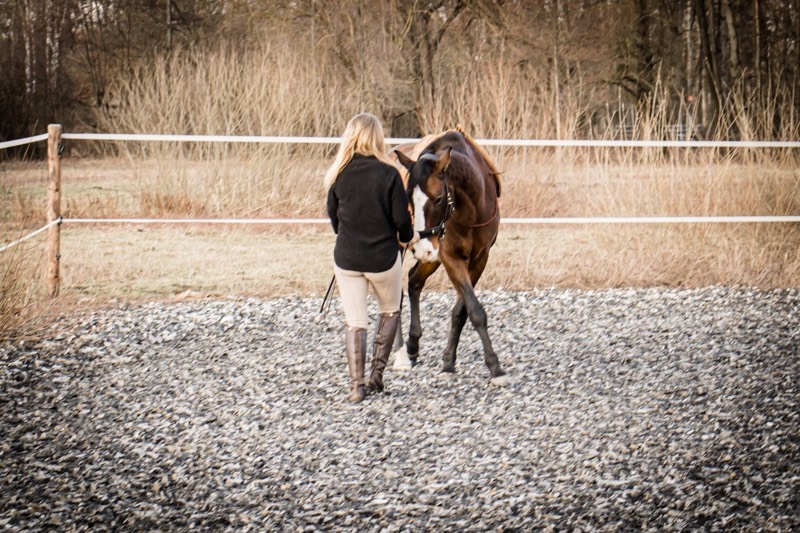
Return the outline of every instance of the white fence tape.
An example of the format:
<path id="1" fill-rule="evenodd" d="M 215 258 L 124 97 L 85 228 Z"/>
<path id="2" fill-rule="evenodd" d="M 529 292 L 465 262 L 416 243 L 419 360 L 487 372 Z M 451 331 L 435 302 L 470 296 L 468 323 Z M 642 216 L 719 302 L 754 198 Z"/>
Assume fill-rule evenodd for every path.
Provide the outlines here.
<path id="1" fill-rule="evenodd" d="M 541 139 L 477 139 L 476 142 L 488 146 L 525 147 L 639 147 L 664 148 L 668 147 L 687 148 L 800 148 L 800 141 L 693 141 L 647 140 L 563 140 Z M 88 140 L 166 142 L 211 142 L 234 143 L 262 143 L 337 144 L 343 140 L 339 137 L 264 136 L 197 135 L 145 134 L 102 133 L 62 133 L 62 139 L 75 140 Z M 0 149 L 4 149 L 46 140 L 47 133 L 17 140 L 0 142 Z M 392 145 L 418 142 L 417 138 L 390 138 L 386 138 L 386 143 Z"/>
<path id="2" fill-rule="evenodd" d="M 546 224 L 550 225 L 565 224 L 659 224 L 682 223 L 688 224 L 715 223 L 800 223 L 800 216 L 691 216 L 659 217 L 575 217 L 561 218 L 557 217 L 547 218 L 502 218 L 501 222 L 509 224 Z"/>
<path id="3" fill-rule="evenodd" d="M 527 147 L 609 147 L 654 148 L 667 147 L 690 148 L 800 148 L 800 141 L 678 141 L 656 140 L 562 140 L 510 139 L 477 139 L 478 143 L 488 146 Z M 681 217 L 585 217 L 563 218 L 504 218 L 500 221 L 507 224 L 549 225 L 562 224 L 654 224 L 687 223 L 800 223 L 800 216 L 711 216 L 705 217 L 685 216 Z M 338 144 L 343 140 L 339 137 L 244 136 L 213 135 L 125 134 L 121 133 L 62 133 L 62 140 L 89 140 L 163 142 L 285 143 L 326 144 Z M 273 219 L 152 219 L 128 218 L 102 219 L 98 218 L 76 219 L 63 219 L 67 223 L 190 224 L 328 224 L 328 219 L 277 218 Z M 46 140 L 47 134 L 0 143 L 0 149 Z M 386 143 L 392 145 L 417 142 L 416 138 L 387 138 Z M 1 252 L 49 228 L 53 222 L 28 236 L 0 248 Z"/>
<path id="4" fill-rule="evenodd" d="M 678 216 L 674 217 L 573 217 L 529 218 L 501 218 L 501 223 L 508 224 L 539 225 L 556 225 L 563 224 L 570 225 L 593 224 L 659 224 L 682 223 L 688 224 L 705 223 L 726 223 L 730 224 L 747 223 L 800 223 L 800 216 Z M 62 220 L 66 224 L 74 223 L 107 224 L 245 224 L 260 225 L 329 224 L 330 220 L 323 218 L 306 218 L 238 219 L 152 219 L 130 218 L 90 218 L 80 219 L 68 218 Z"/>
<path id="5" fill-rule="evenodd" d="M 800 141 L 681 141 L 659 140 L 518 140 L 487 139 L 475 141 L 486 146 L 527 147 L 636 147 L 641 148 L 646 147 L 659 148 L 663 147 L 688 148 L 800 148 Z"/>
<path id="6" fill-rule="evenodd" d="M 40 134 L 40 135 L 19 139 L 10 141 L 6 141 L 0 142 L 0 150 L 22 145 L 29 144 L 42 141 L 47 140 L 48 136 L 47 134 Z"/>
<path id="7" fill-rule="evenodd" d="M 164 142 L 168 141 L 179 142 L 202 142 L 207 143 L 211 142 L 224 143 L 294 143 L 317 144 L 339 144 L 342 139 L 338 137 L 290 137 L 268 136 L 238 136 L 216 135 L 180 135 L 158 134 L 80 133 L 64 133 L 61 138 L 73 140 L 92 140 Z"/>
<path id="8" fill-rule="evenodd" d="M 29 234 L 21 238 L 0 247 L 0 253 L 4 252 L 9 249 L 23 242 L 28 240 L 41 233 L 45 231 L 54 225 L 59 223 L 61 220 L 56 220 L 51 222 Z"/>
<path id="9" fill-rule="evenodd" d="M 277 225 L 298 224 L 329 224 L 330 220 L 321 218 L 315 219 L 311 218 L 305 219 L 291 218 L 255 219 L 154 219 L 130 218 L 83 218 L 79 219 L 71 218 L 67 218 L 62 221 L 67 224 L 72 223 L 83 223 L 102 224 L 106 223 L 141 224 L 255 224 L 273 224 Z"/>
<path id="10" fill-rule="evenodd" d="M 477 143 L 488 146 L 527 147 L 672 147 L 699 148 L 800 148 L 800 141 L 680 141 L 658 140 L 567 140 L 525 139 L 475 139 Z M 139 134 L 105 133 L 63 133 L 62 139 L 87 140 L 181 142 L 268 143 L 331 144 L 341 143 L 342 137 L 305 137 L 259 136 L 197 135 Z M 391 138 L 386 138 L 386 143 L 392 145 L 419 142 L 417 138 Z"/>

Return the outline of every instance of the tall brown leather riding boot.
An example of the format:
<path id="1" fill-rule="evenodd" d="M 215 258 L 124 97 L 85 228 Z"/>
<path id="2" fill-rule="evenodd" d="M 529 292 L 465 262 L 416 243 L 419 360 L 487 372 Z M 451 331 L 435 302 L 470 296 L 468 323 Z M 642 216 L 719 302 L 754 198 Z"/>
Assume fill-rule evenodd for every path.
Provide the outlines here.
<path id="1" fill-rule="evenodd" d="M 347 399 L 351 402 L 361 402 L 366 396 L 364 377 L 366 353 L 367 330 L 363 328 L 355 328 L 347 326 L 345 329 L 345 338 L 349 375 L 351 382 L 351 389 Z"/>
<path id="2" fill-rule="evenodd" d="M 383 373 L 387 365 L 392 348 L 397 328 L 399 324 L 400 316 L 399 312 L 381 314 L 375 340 L 371 372 L 370 376 L 367 382 L 367 390 L 370 392 L 383 392 L 384 388 L 383 377 Z"/>

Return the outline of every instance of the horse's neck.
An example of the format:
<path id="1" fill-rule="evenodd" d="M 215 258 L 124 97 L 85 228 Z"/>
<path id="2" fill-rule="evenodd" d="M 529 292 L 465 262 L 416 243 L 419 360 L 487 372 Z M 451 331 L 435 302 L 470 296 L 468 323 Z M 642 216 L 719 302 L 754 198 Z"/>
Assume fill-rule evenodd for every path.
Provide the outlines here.
<path id="1" fill-rule="evenodd" d="M 453 191 L 455 202 L 457 206 L 466 202 L 473 206 L 479 213 L 494 209 L 494 206 L 497 200 L 496 187 L 486 179 L 474 175 L 469 181 L 463 178 L 456 183 L 451 183 L 450 187 Z"/>

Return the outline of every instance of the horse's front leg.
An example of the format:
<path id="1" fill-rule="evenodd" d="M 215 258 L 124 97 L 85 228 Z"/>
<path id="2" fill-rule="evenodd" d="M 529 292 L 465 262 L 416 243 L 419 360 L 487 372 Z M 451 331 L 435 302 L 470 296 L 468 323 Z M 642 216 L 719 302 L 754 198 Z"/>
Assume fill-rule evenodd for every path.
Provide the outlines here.
<path id="1" fill-rule="evenodd" d="M 393 366 L 394 370 L 410 370 L 416 363 L 419 353 L 419 340 L 422 335 L 420 316 L 420 300 L 422 290 L 427 280 L 438 268 L 440 263 L 436 262 L 430 263 L 417 262 L 411 269 L 408 276 L 408 295 L 410 314 L 410 321 L 408 337 L 405 346 L 395 352 L 395 361 Z"/>
<path id="2" fill-rule="evenodd" d="M 451 313 L 451 324 L 447 347 L 445 349 L 443 356 L 443 366 L 442 373 L 446 375 L 450 375 L 455 373 L 456 354 L 460 336 L 468 316 L 467 309 L 463 299 L 459 293 Z"/>

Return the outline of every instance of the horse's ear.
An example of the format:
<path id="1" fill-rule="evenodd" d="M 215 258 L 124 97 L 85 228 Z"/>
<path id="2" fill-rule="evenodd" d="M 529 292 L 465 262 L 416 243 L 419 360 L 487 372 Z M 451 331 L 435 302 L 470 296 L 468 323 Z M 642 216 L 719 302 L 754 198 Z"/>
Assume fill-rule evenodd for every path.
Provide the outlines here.
<path id="1" fill-rule="evenodd" d="M 452 146 L 446 150 L 447 151 L 438 157 L 435 164 L 434 172 L 438 174 L 444 172 L 448 167 L 450 163 L 451 158 Z"/>
<path id="2" fill-rule="evenodd" d="M 395 150 L 394 152 L 397 157 L 398 161 L 406 168 L 410 171 L 415 162 L 412 160 L 401 151 Z"/>

